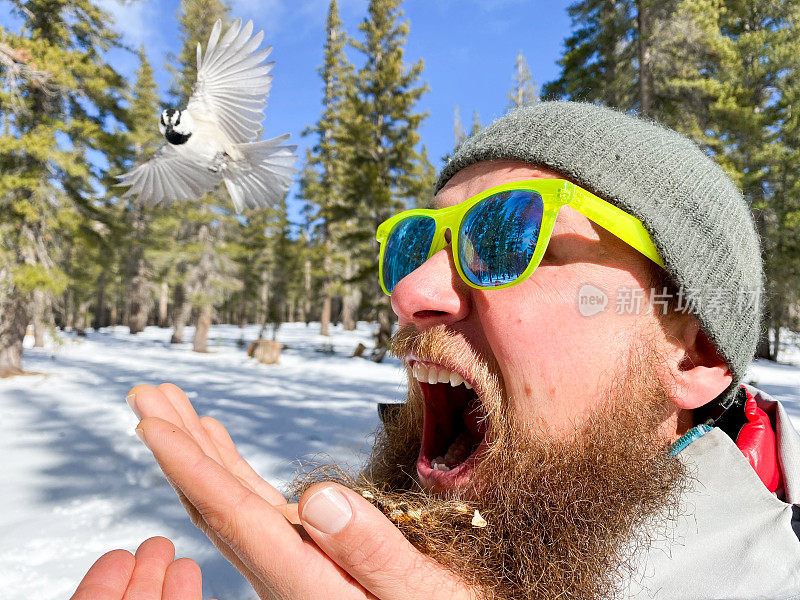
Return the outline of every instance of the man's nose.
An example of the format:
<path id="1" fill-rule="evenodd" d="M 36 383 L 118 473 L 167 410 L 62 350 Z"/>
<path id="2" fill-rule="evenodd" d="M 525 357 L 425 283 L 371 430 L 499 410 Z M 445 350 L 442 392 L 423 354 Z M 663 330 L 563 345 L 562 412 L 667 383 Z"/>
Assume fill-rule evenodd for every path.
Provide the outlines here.
<path id="1" fill-rule="evenodd" d="M 435 325 L 455 323 L 465 318 L 469 312 L 471 299 L 471 288 L 462 281 L 456 269 L 449 246 L 436 253 L 418 268 L 398 282 L 393 289 L 391 296 L 392 308 L 398 317 L 400 326 L 412 322 L 421 330 Z"/>

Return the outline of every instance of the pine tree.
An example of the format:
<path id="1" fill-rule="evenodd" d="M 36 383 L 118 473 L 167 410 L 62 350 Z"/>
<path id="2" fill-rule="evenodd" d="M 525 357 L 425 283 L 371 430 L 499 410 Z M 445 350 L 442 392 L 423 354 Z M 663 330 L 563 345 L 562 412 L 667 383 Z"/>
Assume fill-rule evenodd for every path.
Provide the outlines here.
<path id="1" fill-rule="evenodd" d="M 797 304 L 800 297 L 800 255 L 796 241 L 800 236 L 797 128 L 797 60 L 800 50 L 797 33 L 800 5 L 779 0 L 733 1 L 712 0 L 638 1 L 624 5 L 616 3 L 616 17 L 608 19 L 610 4 L 586 0 L 570 7 L 576 29 L 567 41 L 561 78 L 547 86 L 547 94 L 570 98 L 596 100 L 627 109 L 634 109 L 692 137 L 722 166 L 742 190 L 753 211 L 763 247 L 766 278 L 766 332 L 759 345 L 759 356 L 775 359 L 778 353 L 781 327 L 796 326 Z M 613 47 L 614 65 L 608 58 Z"/>
<path id="2" fill-rule="evenodd" d="M 150 225 L 156 211 L 147 211 L 141 203 L 134 200 L 127 203 L 125 218 L 127 234 L 124 239 L 128 246 L 124 263 L 125 281 L 126 318 L 131 333 L 137 333 L 145 328 L 153 303 L 152 269 L 145 254 L 146 245 L 154 242 Z M 159 107 L 158 93 L 151 66 L 142 47 L 138 53 L 140 67 L 136 72 L 130 109 L 130 130 L 129 137 L 133 156 L 145 161 L 164 143 L 154 123 Z"/>
<path id="3" fill-rule="evenodd" d="M 388 302 L 374 282 L 377 275 L 375 231 L 379 223 L 417 198 L 430 193 L 421 177 L 427 160 L 417 148 L 419 141 L 418 129 L 426 114 L 414 111 L 416 104 L 427 89 L 427 85 L 418 83 L 424 66 L 421 60 L 407 69 L 403 61 L 403 49 L 409 29 L 408 21 L 401 21 L 400 0 L 370 0 L 368 15 L 358 27 L 364 39 L 351 41 L 352 46 L 362 54 L 365 62 L 356 75 L 354 90 L 348 97 L 342 112 L 347 124 L 341 150 L 347 161 L 347 180 L 344 212 L 336 218 L 352 225 L 346 239 L 351 248 L 356 274 L 353 279 L 371 282 L 365 288 L 366 296 L 380 324 L 374 359 L 381 360 L 391 333 L 392 319 Z"/>
<path id="4" fill-rule="evenodd" d="M 65 0 L 56 4 L 37 0 L 13 1 L 9 4 L 24 24 L 18 34 L 0 30 L 0 103 L 4 108 L 3 127 L 0 136 L 0 238 L 4 240 L 0 266 L 0 376 L 21 372 L 22 342 L 29 317 L 28 308 L 32 298 L 41 306 L 41 293 L 60 295 L 67 283 L 67 275 L 57 262 L 65 252 L 59 221 L 69 215 L 86 227 L 103 218 L 102 209 L 92 202 L 96 185 L 101 185 L 105 170 L 87 157 L 89 150 L 113 156 L 122 152 L 119 139 L 112 133 L 113 124 L 125 122 L 122 107 L 123 79 L 103 58 L 106 49 L 119 44 L 119 36 L 108 25 L 111 17 L 90 0 Z"/>
<path id="5" fill-rule="evenodd" d="M 460 114 L 460 110 L 457 104 L 454 109 L 453 125 L 454 143 L 454 148 L 456 148 L 465 140 L 467 136 L 462 123 Z"/>
<path id="6" fill-rule="evenodd" d="M 323 247 L 322 269 L 316 272 L 322 280 L 322 304 L 320 314 L 320 331 L 322 335 L 328 335 L 333 299 L 342 289 L 343 266 L 348 260 L 340 242 L 341 225 L 336 224 L 334 214 L 341 208 L 344 183 L 344 167 L 341 147 L 342 131 L 345 126 L 341 119 L 346 90 L 353 85 L 353 67 L 346 58 L 344 50 L 347 38 L 342 28 L 336 0 L 331 0 L 326 21 L 326 36 L 323 63 L 318 71 L 323 83 L 322 113 L 318 122 L 312 127 L 305 131 L 303 135 L 315 135 L 318 141 L 307 155 L 306 170 L 301 180 L 301 197 L 305 199 L 307 206 L 316 208 L 315 218 L 320 219 L 318 243 Z"/>
<path id="7" fill-rule="evenodd" d="M 508 103 L 507 110 L 532 105 L 539 101 L 538 87 L 533 79 L 521 49 L 515 60 L 515 65 L 514 72 L 512 76 L 512 86 L 507 95 Z"/>
<path id="8" fill-rule="evenodd" d="M 631 58 L 635 48 L 631 40 L 635 38 L 635 24 L 632 15 L 631 0 L 580 0 L 569 6 L 568 12 L 572 20 L 573 33 L 565 40 L 565 52 L 559 63 L 562 67 L 562 74 L 558 79 L 546 85 L 543 90 L 543 95 L 548 98 L 563 98 L 585 101 L 599 101 L 608 106 L 626 109 L 632 108 L 635 102 L 635 75 Z"/>
<path id="9" fill-rule="evenodd" d="M 470 137 L 474 135 L 482 128 L 482 125 L 479 113 L 476 108 L 473 113 L 473 118 L 469 133 Z"/>

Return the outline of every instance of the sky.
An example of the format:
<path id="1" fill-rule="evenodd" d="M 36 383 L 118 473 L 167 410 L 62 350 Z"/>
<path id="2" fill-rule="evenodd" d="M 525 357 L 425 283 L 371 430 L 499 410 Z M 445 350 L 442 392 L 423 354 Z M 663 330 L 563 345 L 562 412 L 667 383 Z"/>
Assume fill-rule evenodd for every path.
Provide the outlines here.
<path id="1" fill-rule="evenodd" d="M 476 109 L 484 126 L 504 113 L 516 56 L 522 50 L 534 79 L 541 85 L 557 77 L 565 37 L 570 33 L 569 2 L 562 0 L 406 0 L 401 6 L 410 25 L 405 57 L 408 66 L 422 58 L 425 67 L 421 78 L 431 89 L 420 100 L 418 108 L 429 113 L 419 131 L 436 170 L 442 166 L 441 158 L 453 148 L 453 112 L 458 104 L 464 128 L 468 129 Z M 316 121 L 321 113 L 322 85 L 316 69 L 322 64 L 324 26 L 329 0 L 233 0 L 231 16 L 254 20 L 255 30 L 265 30 L 265 45 L 273 45 L 274 77 L 266 114 L 264 137 L 290 133 L 301 158 L 314 138 L 300 136 L 301 131 Z M 100 5 L 113 15 L 126 43 L 135 48 L 143 45 L 154 68 L 159 89 L 164 95 L 169 86 L 170 76 L 165 65 L 169 53 L 178 51 L 178 0 L 100 0 Z M 352 36 L 358 37 L 357 27 L 366 15 L 368 0 L 338 0 L 344 29 Z M 131 53 L 115 51 L 110 59 L 120 72 L 131 78 L 137 67 L 136 57 Z M 10 15 L 10 2 L 0 0 L 0 25 L 16 31 L 20 21 Z M 290 218 L 299 221 L 296 183 L 289 192 Z M 157 127 L 158 114 L 153 116 L 153 128 Z"/>

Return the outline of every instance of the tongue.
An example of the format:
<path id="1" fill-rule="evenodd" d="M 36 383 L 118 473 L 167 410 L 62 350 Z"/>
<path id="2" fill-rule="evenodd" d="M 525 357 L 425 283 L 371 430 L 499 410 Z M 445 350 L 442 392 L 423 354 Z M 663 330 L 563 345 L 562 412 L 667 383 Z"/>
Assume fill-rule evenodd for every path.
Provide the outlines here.
<path id="1" fill-rule="evenodd" d="M 444 464 L 450 468 L 464 461 L 472 452 L 475 439 L 469 430 L 465 430 L 453 441 L 443 459 Z"/>

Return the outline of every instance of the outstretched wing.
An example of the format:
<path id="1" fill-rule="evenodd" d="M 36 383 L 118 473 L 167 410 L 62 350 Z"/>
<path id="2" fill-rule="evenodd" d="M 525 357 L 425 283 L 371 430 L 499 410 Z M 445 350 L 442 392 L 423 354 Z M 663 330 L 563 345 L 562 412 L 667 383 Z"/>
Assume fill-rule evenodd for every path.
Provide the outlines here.
<path id="1" fill-rule="evenodd" d="M 191 160 L 177 152 L 171 145 L 167 144 L 160 148 L 151 159 L 119 177 L 120 185 L 131 186 L 122 197 L 137 195 L 140 202 L 174 201 L 198 198 L 215 187 L 221 179 L 221 175 L 211 170 L 211 164 L 199 156 Z"/>
<path id="2" fill-rule="evenodd" d="M 240 19 L 236 19 L 220 41 L 222 23 L 218 20 L 214 25 L 204 57 L 199 43 L 197 47 L 197 78 L 187 108 L 193 113 L 215 121 L 233 143 L 242 143 L 254 140 L 260 133 L 272 77 L 269 73 L 274 62 L 263 63 L 273 48 L 257 50 L 263 38 L 263 30 L 252 37 L 253 24 L 250 20 L 242 28 Z"/>

